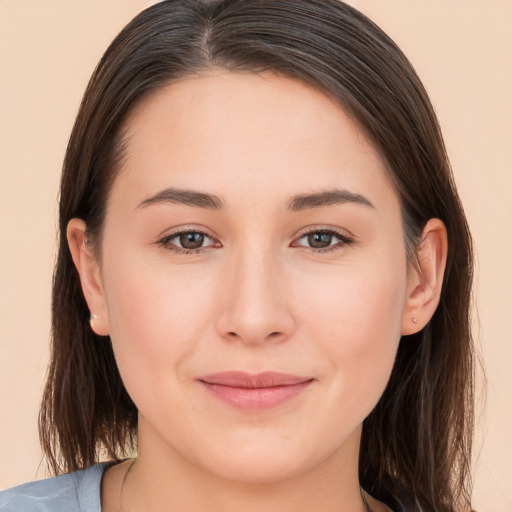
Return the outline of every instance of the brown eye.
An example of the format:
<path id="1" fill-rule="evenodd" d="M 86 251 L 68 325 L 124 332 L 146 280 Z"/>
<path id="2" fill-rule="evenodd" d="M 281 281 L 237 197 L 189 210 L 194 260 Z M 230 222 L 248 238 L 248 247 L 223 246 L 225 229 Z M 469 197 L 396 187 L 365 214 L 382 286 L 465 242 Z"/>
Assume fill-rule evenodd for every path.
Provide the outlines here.
<path id="1" fill-rule="evenodd" d="M 319 232 L 314 232 L 316 233 L 311 233 L 307 235 L 308 242 L 312 248 L 325 248 L 331 245 L 331 243 L 333 236 L 332 234 Z"/>
<path id="2" fill-rule="evenodd" d="M 215 243 L 211 237 L 200 231 L 191 229 L 187 230 L 184 230 L 170 234 L 158 241 L 158 244 L 170 250 L 180 253 L 190 254 L 193 253 L 198 253 L 206 249 L 211 246 L 215 245 Z"/>
<path id="3" fill-rule="evenodd" d="M 302 243 L 295 243 L 294 246 L 297 246 L 311 249 L 317 252 L 326 252 L 341 249 L 345 246 L 353 244 L 354 240 L 346 235 L 337 231 L 328 229 L 317 229 L 304 233 L 298 240 L 306 239 L 306 244 Z"/>
<path id="4" fill-rule="evenodd" d="M 205 236 L 201 233 L 197 232 L 190 232 L 186 233 L 179 234 L 179 241 L 182 248 L 187 249 L 196 249 L 201 247 L 204 241 Z"/>

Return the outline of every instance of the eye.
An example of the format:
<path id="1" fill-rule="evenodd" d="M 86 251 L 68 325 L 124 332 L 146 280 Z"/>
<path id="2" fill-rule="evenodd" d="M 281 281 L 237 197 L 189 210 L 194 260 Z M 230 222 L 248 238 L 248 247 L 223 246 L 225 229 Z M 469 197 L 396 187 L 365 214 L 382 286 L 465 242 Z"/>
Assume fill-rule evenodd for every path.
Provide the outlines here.
<path id="1" fill-rule="evenodd" d="M 158 241 L 157 243 L 165 248 L 178 253 L 185 254 L 196 254 L 204 251 L 209 247 L 217 247 L 221 245 L 210 237 L 210 236 L 203 232 L 195 229 L 185 229 L 167 235 Z M 298 247 L 309 248 L 317 252 L 328 252 L 342 249 L 343 247 L 354 243 L 354 239 L 341 232 L 331 229 L 315 229 L 302 234 L 297 240 L 300 241 L 304 239 L 308 245 L 295 242 L 291 246 Z"/>
<path id="2" fill-rule="evenodd" d="M 201 252 L 207 248 L 216 245 L 216 242 L 209 236 L 205 233 L 194 229 L 186 229 L 172 233 L 159 240 L 158 244 L 168 249 L 179 253 L 188 254 Z M 204 245 L 206 241 L 208 243 Z"/>
<path id="3" fill-rule="evenodd" d="M 341 232 L 331 229 L 315 229 L 302 234 L 298 240 L 299 241 L 304 239 L 310 245 L 294 244 L 295 246 L 311 248 L 316 252 L 328 252 L 340 249 L 347 245 L 350 245 L 354 243 L 354 239 Z"/>

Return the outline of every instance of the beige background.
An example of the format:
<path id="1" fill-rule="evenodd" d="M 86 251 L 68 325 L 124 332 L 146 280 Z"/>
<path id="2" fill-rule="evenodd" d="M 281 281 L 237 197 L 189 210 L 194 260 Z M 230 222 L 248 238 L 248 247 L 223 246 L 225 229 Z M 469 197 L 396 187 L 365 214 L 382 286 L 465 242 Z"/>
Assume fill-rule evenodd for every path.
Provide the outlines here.
<path id="1" fill-rule="evenodd" d="M 83 90 L 95 64 L 112 38 L 138 11 L 153 2 L 146 0 L 0 0 L 0 405 L 0 489 L 44 476 L 36 429 L 38 407 L 47 360 L 51 277 L 55 247 L 55 212 L 60 168 L 65 147 Z M 355 0 L 351 2 L 384 28 L 405 51 L 425 83 L 440 118 L 457 181 L 477 246 L 477 269 L 475 335 L 482 348 L 488 378 L 487 407 L 479 423 L 476 451 L 482 450 L 475 464 L 475 507 L 486 512 L 512 511 L 512 338 L 509 333 L 512 314 L 512 211 L 510 195 L 512 191 L 512 130 L 512 0 Z"/>

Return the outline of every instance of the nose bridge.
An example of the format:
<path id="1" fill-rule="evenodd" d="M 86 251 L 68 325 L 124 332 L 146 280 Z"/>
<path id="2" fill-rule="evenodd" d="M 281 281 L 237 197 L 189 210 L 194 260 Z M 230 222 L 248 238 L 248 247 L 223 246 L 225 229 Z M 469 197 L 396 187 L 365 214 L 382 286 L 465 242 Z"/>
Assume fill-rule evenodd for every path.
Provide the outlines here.
<path id="1" fill-rule="evenodd" d="M 223 292 L 224 298 L 218 326 L 220 332 L 224 337 L 237 338 L 247 343 L 260 343 L 270 338 L 284 339 L 290 334 L 293 324 L 289 309 L 283 273 L 280 260 L 271 249 L 268 239 L 265 243 L 246 243 L 234 249 L 227 264 L 223 281 Z"/>

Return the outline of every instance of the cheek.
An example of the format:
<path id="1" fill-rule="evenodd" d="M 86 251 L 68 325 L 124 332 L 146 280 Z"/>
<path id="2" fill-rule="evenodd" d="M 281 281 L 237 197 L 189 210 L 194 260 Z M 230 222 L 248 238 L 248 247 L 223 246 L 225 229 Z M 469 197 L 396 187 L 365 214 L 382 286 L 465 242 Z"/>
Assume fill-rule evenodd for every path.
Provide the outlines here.
<path id="1" fill-rule="evenodd" d="M 369 263 L 358 261 L 352 262 L 340 268 L 336 267 L 321 275 L 302 276 L 302 307 L 306 315 L 318 319 L 316 323 L 319 329 L 331 327 L 333 335 L 338 338 L 346 338 L 346 342 L 362 348 L 380 338 L 384 341 L 391 332 L 400 334 L 401 316 L 405 301 L 406 283 L 406 271 L 405 258 L 395 263 L 391 260 L 388 264 L 384 261 Z"/>
<path id="2" fill-rule="evenodd" d="M 212 283 L 208 281 L 207 276 L 191 279 L 190 273 L 169 266 L 165 268 L 137 259 L 136 255 L 131 257 L 127 256 L 130 251 L 119 251 L 119 256 L 110 260 L 115 263 L 106 263 L 104 274 L 109 277 L 104 283 L 107 302 L 111 338 L 117 362 L 124 382 L 129 392 L 133 389 L 136 394 L 153 393 L 162 387 L 162 380 L 169 381 L 176 377 L 177 373 L 173 370 L 194 353 L 201 334 L 212 315 L 210 310 L 215 302 L 211 298 Z M 160 386 L 154 385 L 158 381 Z"/>
<path id="3" fill-rule="evenodd" d="M 328 357 L 331 370 L 335 376 L 336 383 L 333 388 L 348 407 L 358 408 L 365 407 L 368 414 L 380 397 L 387 383 L 393 366 L 400 337 L 402 312 L 405 300 L 406 274 L 399 264 L 395 267 L 383 265 L 354 266 L 332 274 L 332 278 L 325 287 L 309 286 L 308 300 L 303 303 L 304 318 L 307 314 L 308 338 L 317 340 L 318 350 Z"/>

